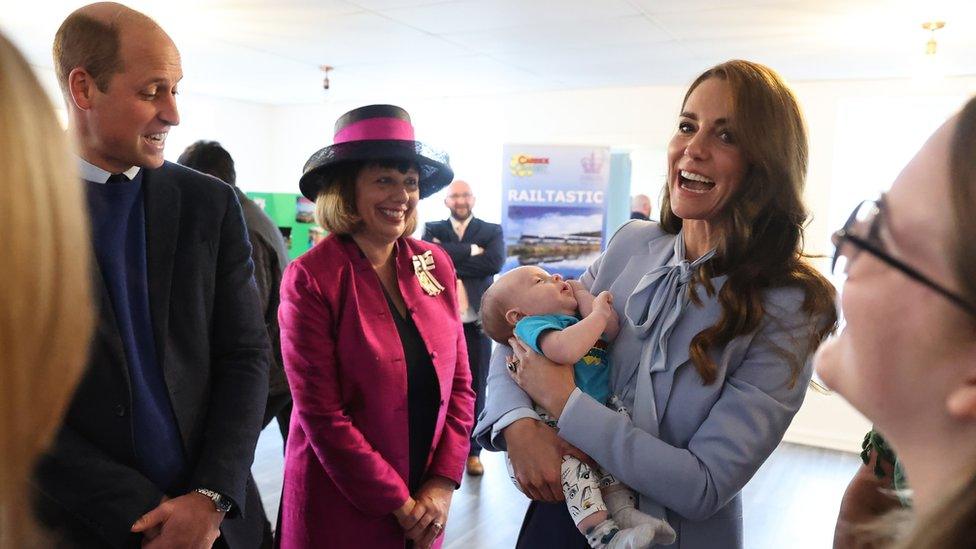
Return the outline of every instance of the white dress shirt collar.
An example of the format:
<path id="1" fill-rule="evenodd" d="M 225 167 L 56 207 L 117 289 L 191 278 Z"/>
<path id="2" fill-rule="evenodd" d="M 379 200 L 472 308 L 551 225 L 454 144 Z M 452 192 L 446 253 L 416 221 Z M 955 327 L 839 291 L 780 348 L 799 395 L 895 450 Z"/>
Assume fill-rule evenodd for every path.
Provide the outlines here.
<path id="1" fill-rule="evenodd" d="M 465 220 L 459 221 L 452 216 L 450 217 L 450 221 L 455 234 L 459 234 L 463 236 L 467 227 L 472 219 L 473 219 L 473 215 L 469 215 Z"/>
<path id="2" fill-rule="evenodd" d="M 107 171 L 88 162 L 82 158 L 78 156 L 79 166 L 79 171 L 82 179 L 97 183 L 105 184 L 112 173 Z M 138 166 L 134 166 L 123 172 L 130 180 L 134 180 L 140 169 Z"/>

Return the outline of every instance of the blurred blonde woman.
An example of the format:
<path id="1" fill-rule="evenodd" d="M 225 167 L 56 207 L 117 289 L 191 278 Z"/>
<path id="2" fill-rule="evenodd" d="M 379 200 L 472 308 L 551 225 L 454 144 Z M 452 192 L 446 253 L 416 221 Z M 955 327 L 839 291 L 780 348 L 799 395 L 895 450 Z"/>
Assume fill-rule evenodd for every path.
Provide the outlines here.
<path id="1" fill-rule="evenodd" d="M 27 478 L 37 455 L 44 449 L 61 418 L 84 361 L 92 322 L 88 267 L 89 241 L 80 186 L 64 133 L 59 125 L 51 104 L 22 55 L 0 34 L 0 256 L 6 264 L 0 274 L 0 449 L 0 548 L 41 546 L 40 535 L 32 524 L 26 491 Z"/>

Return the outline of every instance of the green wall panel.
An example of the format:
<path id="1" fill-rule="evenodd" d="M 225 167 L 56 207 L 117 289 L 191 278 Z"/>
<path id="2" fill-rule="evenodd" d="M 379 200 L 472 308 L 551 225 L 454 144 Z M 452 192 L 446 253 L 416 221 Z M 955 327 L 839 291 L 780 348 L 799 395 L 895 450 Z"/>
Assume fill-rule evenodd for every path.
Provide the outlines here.
<path id="1" fill-rule="evenodd" d="M 258 203 L 279 228 L 286 227 L 291 229 L 289 248 L 289 258 L 294 259 L 310 248 L 309 229 L 316 225 L 312 222 L 304 222 L 297 219 L 298 209 L 297 204 L 301 195 L 292 193 L 279 193 L 247 192 L 247 196 Z M 307 209 L 305 219 L 310 219 L 307 215 Z"/>

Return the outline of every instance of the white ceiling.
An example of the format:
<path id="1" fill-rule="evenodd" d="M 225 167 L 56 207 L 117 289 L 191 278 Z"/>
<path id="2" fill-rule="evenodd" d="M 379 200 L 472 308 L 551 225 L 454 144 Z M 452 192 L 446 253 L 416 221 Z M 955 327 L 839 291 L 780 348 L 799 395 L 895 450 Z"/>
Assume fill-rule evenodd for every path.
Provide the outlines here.
<path id="1" fill-rule="evenodd" d="M 664 84 L 685 84 L 707 66 L 738 56 L 767 63 L 791 80 L 909 77 L 915 72 L 928 35 L 920 26 L 925 19 L 942 18 L 948 24 L 938 35 L 940 61 L 948 75 L 976 75 L 976 0 L 369 0 L 132 0 L 127 4 L 152 16 L 172 35 L 183 55 L 184 91 L 272 104 L 311 103 L 326 101 L 386 101 L 392 99 Z M 50 67 L 50 45 L 55 29 L 69 12 L 86 2 L 49 0 L 17 2 L 5 0 L 0 13 L 0 29 L 13 38 L 37 67 Z M 320 64 L 333 64 L 332 89 L 325 93 L 321 88 Z"/>

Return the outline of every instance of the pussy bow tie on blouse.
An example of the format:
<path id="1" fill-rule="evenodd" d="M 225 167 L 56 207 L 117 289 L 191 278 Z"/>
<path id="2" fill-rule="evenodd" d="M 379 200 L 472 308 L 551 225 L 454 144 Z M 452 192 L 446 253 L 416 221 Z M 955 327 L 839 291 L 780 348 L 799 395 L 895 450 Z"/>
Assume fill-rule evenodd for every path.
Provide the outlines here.
<path id="1" fill-rule="evenodd" d="M 665 370 L 666 350 L 668 340 L 690 298 L 687 286 L 696 271 L 706 262 L 712 259 L 717 252 L 713 249 L 694 261 L 684 260 L 685 250 L 683 235 L 679 234 L 675 244 L 675 258 L 680 258 L 676 264 L 665 265 L 655 269 L 643 276 L 626 302 L 624 311 L 628 321 L 633 325 L 639 338 L 646 340 L 641 358 L 642 366 L 649 366 L 646 371 L 650 373 Z"/>
<path id="2" fill-rule="evenodd" d="M 643 343 L 640 358 L 636 370 L 637 379 L 635 384 L 627 384 L 634 391 L 632 419 L 636 426 L 654 436 L 659 436 L 659 420 L 651 374 L 677 365 L 667 365 L 667 344 L 673 330 L 690 300 L 687 287 L 697 269 L 715 255 L 714 249 L 694 261 L 686 261 L 683 234 L 679 233 L 676 239 L 671 263 L 657 268 L 642 277 L 625 304 L 624 315 Z M 640 502 L 641 511 L 660 518 L 667 516 L 660 504 L 642 495 Z"/>
<path id="3" fill-rule="evenodd" d="M 637 426 L 653 435 L 658 435 L 658 413 L 656 409 L 654 390 L 651 380 L 651 374 L 667 370 L 667 346 L 670 336 L 690 298 L 686 289 L 696 270 L 715 255 L 714 249 L 694 261 L 686 261 L 683 234 L 679 233 L 676 239 L 672 259 L 668 264 L 657 268 L 642 277 L 625 304 L 624 314 L 639 339 L 643 341 L 639 361 L 635 369 L 636 383 L 627 385 L 626 394 L 633 390 L 633 421 Z"/>

